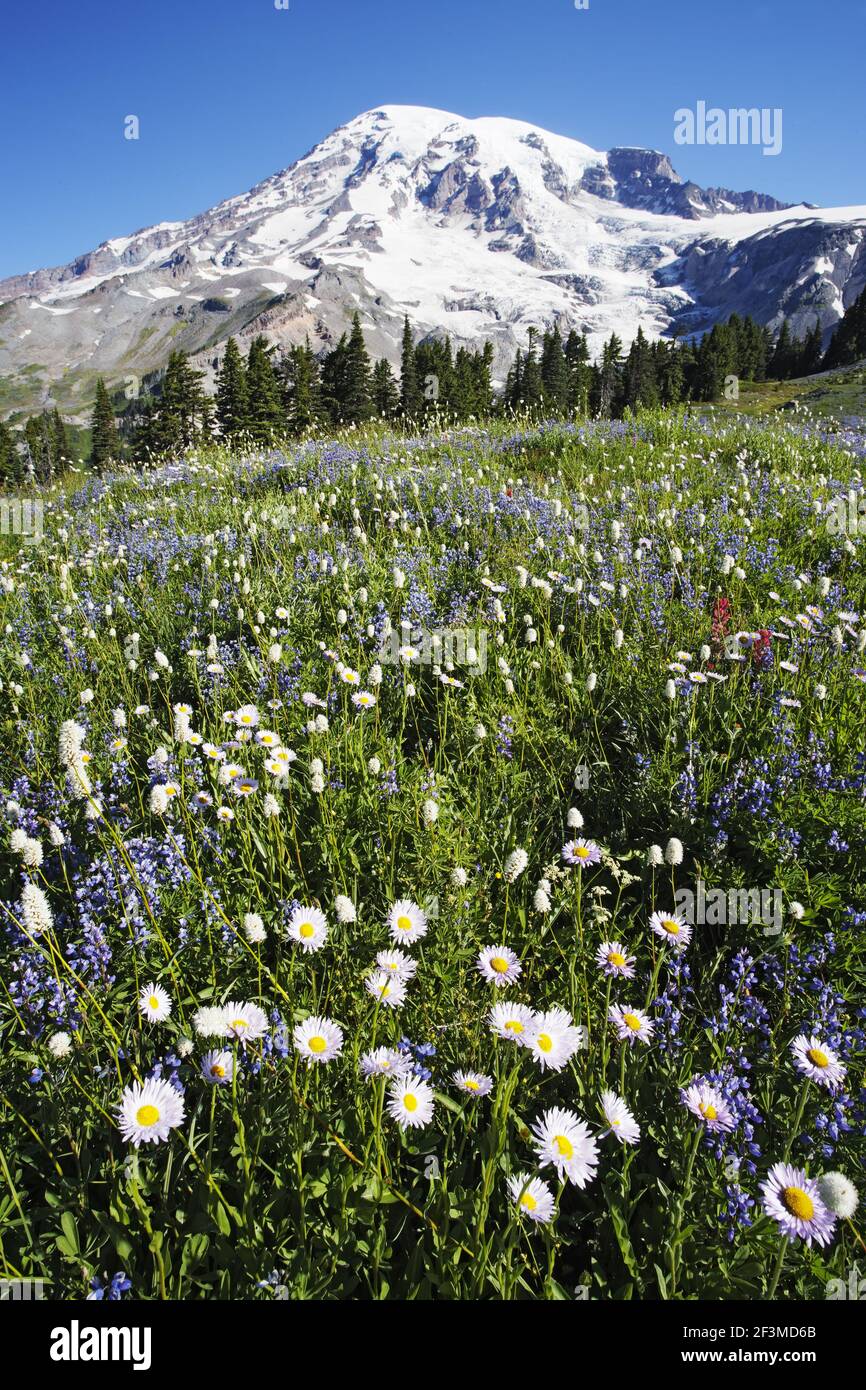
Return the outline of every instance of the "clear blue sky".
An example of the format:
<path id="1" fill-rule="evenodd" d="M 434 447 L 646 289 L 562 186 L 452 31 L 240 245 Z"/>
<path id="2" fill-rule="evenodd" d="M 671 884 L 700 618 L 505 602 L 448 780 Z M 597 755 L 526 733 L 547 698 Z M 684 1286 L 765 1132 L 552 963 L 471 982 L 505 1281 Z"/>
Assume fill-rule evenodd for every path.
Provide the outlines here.
<path id="1" fill-rule="evenodd" d="M 700 183 L 764 191 L 786 200 L 835 205 L 866 202 L 865 0 L 590 0 L 589 10 L 577 11 L 572 0 L 289 0 L 289 10 L 276 9 L 273 0 L 4 0 L 0 29 L 4 57 L 0 96 L 0 277 L 66 261 L 107 239 L 159 221 L 190 217 L 291 163 L 336 126 L 373 107 L 392 103 L 430 105 L 469 116 L 507 114 L 577 138 L 599 149 L 634 143 L 668 151 L 680 173 Z M 770 158 L 754 147 L 675 146 L 673 111 L 700 101 L 719 107 L 782 107 L 783 152 Z M 140 140 L 123 139 L 124 117 L 140 118 Z"/>

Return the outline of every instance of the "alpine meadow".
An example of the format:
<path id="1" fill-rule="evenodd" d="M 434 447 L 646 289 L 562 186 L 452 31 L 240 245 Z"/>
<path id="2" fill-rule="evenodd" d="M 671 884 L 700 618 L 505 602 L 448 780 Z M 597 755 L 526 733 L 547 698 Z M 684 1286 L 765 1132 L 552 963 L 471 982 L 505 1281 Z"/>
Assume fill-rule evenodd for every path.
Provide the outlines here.
<path id="1" fill-rule="evenodd" d="M 153 0 L 146 25 L 93 0 L 76 16 L 50 0 L 44 26 L 13 5 L 9 49 L 41 52 L 31 80 L 10 69 L 0 262 L 0 1304 L 16 1300 L 33 1363 L 112 1362 L 155 1373 L 234 1376 L 300 1334 L 288 1311 L 249 1309 L 224 1324 L 213 1303 L 431 1304 L 571 1304 L 553 1353 L 582 1335 L 644 1369 L 692 1360 L 830 1363 L 866 1284 L 863 1208 L 866 1123 L 866 232 L 855 54 L 863 7 L 826 0 L 841 33 L 832 80 L 813 63 L 827 17 L 732 1 L 723 18 L 611 0 L 424 6 L 310 1 Z"/>

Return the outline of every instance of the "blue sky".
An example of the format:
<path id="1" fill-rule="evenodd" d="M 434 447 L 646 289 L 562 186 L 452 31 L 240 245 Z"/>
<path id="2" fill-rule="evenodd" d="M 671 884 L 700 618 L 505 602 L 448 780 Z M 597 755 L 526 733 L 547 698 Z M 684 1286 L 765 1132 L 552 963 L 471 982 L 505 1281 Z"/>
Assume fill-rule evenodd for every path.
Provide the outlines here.
<path id="1" fill-rule="evenodd" d="M 290 0 L 288 9 L 277 9 L 273 0 L 146 0 L 135 5 L 96 0 L 6 0 L 0 28 L 6 57 L 0 88 L 0 189 L 0 277 L 69 260 L 101 242 L 158 221 L 189 217 L 291 163 L 336 126 L 377 105 L 400 103 L 434 106 L 468 116 L 503 115 L 524 119 L 603 149 L 619 144 L 645 145 L 669 152 L 679 173 L 700 183 L 764 191 L 786 200 L 838 205 L 866 202 L 866 101 L 863 83 L 866 0 L 701 0 L 690 5 L 670 0 L 590 0 L 586 11 L 567 0 Z M 749 146 L 676 146 L 673 112 L 701 100 L 710 106 L 783 108 L 783 152 L 772 158 Z M 140 139 L 124 140 L 124 117 L 139 117 Z"/>

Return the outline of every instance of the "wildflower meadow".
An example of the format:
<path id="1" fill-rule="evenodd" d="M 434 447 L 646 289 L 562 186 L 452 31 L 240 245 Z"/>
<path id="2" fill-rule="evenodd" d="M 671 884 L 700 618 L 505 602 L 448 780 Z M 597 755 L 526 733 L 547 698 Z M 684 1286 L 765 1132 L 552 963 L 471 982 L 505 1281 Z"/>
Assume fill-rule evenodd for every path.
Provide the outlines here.
<path id="1" fill-rule="evenodd" d="M 0 939 L 0 1278 L 44 1281 L 52 1299 L 573 1300 L 826 1299 L 866 1257 L 857 1204 L 863 1183 L 866 870 L 866 573 L 860 521 L 866 436 L 659 411 L 612 423 L 467 426 L 414 437 L 371 427 L 274 451 L 206 447 L 170 463 L 36 489 L 39 534 L 3 536 L 0 596 L 2 935 Z"/>

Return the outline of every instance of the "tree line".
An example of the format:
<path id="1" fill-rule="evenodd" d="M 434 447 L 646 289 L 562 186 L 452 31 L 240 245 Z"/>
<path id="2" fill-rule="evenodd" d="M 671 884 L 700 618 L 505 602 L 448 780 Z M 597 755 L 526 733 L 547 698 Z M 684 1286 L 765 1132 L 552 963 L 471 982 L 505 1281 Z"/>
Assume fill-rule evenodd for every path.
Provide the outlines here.
<path id="1" fill-rule="evenodd" d="M 279 351 L 258 334 L 245 355 L 230 337 L 217 367 L 214 395 L 204 390 L 205 373 L 194 367 L 185 352 L 173 351 L 164 372 L 139 396 L 116 409 L 104 380 L 99 380 L 90 424 L 92 468 L 101 473 L 112 460 L 163 455 L 212 440 L 248 440 L 266 447 L 279 439 L 321 433 L 378 419 L 422 427 L 432 422 L 455 423 L 489 418 L 498 413 L 619 417 L 627 409 L 719 400 L 733 379 L 757 381 L 803 377 L 866 357 L 866 290 L 842 317 L 825 354 L 819 322 L 800 340 L 793 335 L 786 319 L 777 337 L 748 316 L 734 315 L 697 339 L 649 340 L 640 328 L 627 353 L 614 333 L 593 362 L 585 336 L 573 329 L 564 340 L 557 325 L 539 335 L 531 330 L 527 347 L 516 352 L 502 391 L 495 394 L 491 378 L 494 350 L 489 341 L 476 350 L 453 347 L 449 337 L 417 339 L 407 316 L 404 325 L 399 376 L 385 359 L 371 360 L 358 313 L 333 349 L 317 356 L 308 342 Z M 28 419 L 21 433 L 0 422 L 0 482 L 13 483 L 29 478 L 43 484 L 66 471 L 71 455 L 68 427 L 56 409 Z"/>

